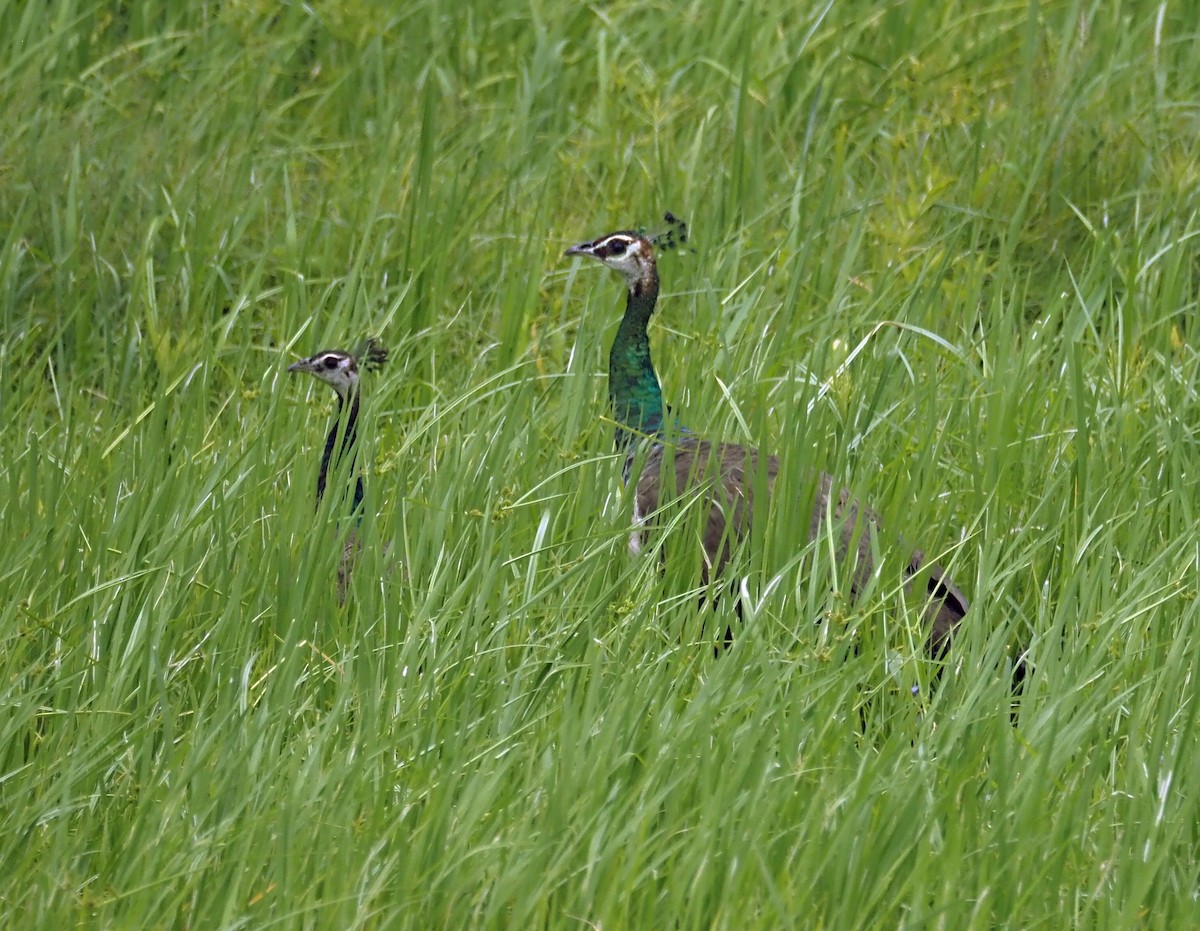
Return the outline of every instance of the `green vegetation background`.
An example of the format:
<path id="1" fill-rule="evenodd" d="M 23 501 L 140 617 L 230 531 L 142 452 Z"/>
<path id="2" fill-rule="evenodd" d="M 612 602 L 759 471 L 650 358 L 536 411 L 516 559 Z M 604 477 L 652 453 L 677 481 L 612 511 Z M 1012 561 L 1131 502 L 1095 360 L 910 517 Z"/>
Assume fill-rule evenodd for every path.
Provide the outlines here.
<path id="1" fill-rule="evenodd" d="M 0 923 L 13 927 L 1014 928 L 1200 927 L 1200 755 L 1197 751 L 1197 246 L 1200 167 L 1200 33 L 1190 3 L 1042 2 L 638 3 L 94 2 L 0 3 L 0 666 Z M 693 247 L 661 259 L 664 294 L 652 334 L 668 398 L 694 430 L 779 451 L 793 490 L 816 463 L 874 503 L 888 526 L 948 562 L 975 605 L 938 690 L 887 551 L 876 587 L 851 604 L 817 548 L 808 554 L 784 493 L 747 563 L 746 622 L 732 651 L 714 660 L 685 565 L 630 558 L 601 376 L 622 293 L 611 276 L 560 258 L 564 246 L 620 227 L 654 226 L 668 209 L 690 221 Z M 332 584 L 341 543 L 335 515 L 311 508 L 317 456 L 334 405 L 327 389 L 284 372 L 294 357 L 374 333 L 395 348 L 390 366 L 365 384 L 366 545 L 344 608 Z M 1006 685 L 1012 651 L 1028 643 L 1037 669 L 1013 728 Z"/>

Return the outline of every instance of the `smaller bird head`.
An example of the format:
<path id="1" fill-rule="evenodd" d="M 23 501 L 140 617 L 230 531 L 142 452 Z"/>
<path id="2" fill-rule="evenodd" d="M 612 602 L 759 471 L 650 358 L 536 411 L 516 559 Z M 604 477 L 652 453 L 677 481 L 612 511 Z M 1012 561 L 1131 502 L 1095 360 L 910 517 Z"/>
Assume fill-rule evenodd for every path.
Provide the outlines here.
<path id="1" fill-rule="evenodd" d="M 359 359 L 366 371 L 376 371 L 387 362 L 388 351 L 376 338 L 369 338 L 353 353 L 342 350 L 323 350 L 310 357 L 296 362 L 288 367 L 288 372 L 306 372 L 332 387 L 344 402 L 357 390 L 359 378 Z"/>
<path id="2" fill-rule="evenodd" d="M 288 367 L 288 372 L 306 372 L 332 387 L 344 401 L 357 389 L 359 379 L 357 362 L 353 354 L 340 350 L 323 350 L 310 357 L 296 362 Z"/>
<path id="3" fill-rule="evenodd" d="M 566 250 L 565 256 L 587 256 L 597 260 L 620 274 L 631 289 L 655 275 L 655 260 L 653 247 L 649 239 L 633 231 L 618 231 L 600 237 L 592 241 L 573 246 Z"/>

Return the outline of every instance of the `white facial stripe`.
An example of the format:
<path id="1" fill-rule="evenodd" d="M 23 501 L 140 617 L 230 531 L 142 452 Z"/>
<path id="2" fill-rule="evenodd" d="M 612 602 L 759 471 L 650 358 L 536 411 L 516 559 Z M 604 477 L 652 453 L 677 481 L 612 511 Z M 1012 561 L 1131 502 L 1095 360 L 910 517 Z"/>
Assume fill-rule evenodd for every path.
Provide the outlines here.
<path id="1" fill-rule="evenodd" d="M 354 369 L 353 360 L 350 356 L 338 351 L 326 351 L 313 356 L 309 361 L 310 370 L 323 380 L 344 379 Z"/>
<path id="2" fill-rule="evenodd" d="M 624 244 L 626 249 L 637 241 L 625 234 L 612 234 L 595 243 L 597 248 L 603 248 L 617 242 Z"/>

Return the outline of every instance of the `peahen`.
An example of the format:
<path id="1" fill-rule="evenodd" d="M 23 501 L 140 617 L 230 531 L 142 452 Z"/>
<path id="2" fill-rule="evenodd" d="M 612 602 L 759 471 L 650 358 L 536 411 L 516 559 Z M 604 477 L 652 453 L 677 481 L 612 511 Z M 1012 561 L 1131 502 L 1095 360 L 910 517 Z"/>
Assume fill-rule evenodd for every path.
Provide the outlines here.
<path id="1" fill-rule="evenodd" d="M 635 486 L 631 550 L 640 551 L 644 528 L 663 507 L 684 494 L 707 512 L 701 518 L 701 585 L 719 578 L 737 544 L 748 536 L 755 511 L 754 488 L 772 493 L 779 471 L 779 459 L 745 446 L 702 439 L 676 424 L 665 409 L 660 384 L 651 357 L 647 326 L 656 306 L 660 283 L 651 239 L 634 231 L 617 231 L 568 248 L 564 255 L 590 257 L 620 274 L 628 290 L 625 310 L 610 350 L 608 387 L 611 407 L 616 421 L 616 449 L 625 454 L 624 477 L 628 482 L 640 444 L 649 445 Z M 840 542 L 838 559 L 853 558 L 852 595 L 867 581 L 873 569 L 872 540 L 880 528 L 876 513 L 859 505 L 845 488 L 834 494 L 833 479 L 824 472 L 817 474 L 807 538 L 814 541 L 830 520 Z M 942 658 L 949 648 L 953 634 L 970 607 L 967 599 L 937 564 L 926 568 L 923 553 L 914 551 L 905 570 L 910 585 L 918 577 L 925 589 L 926 647 L 931 656 Z"/>
<path id="2" fill-rule="evenodd" d="M 347 461 L 349 470 L 354 475 L 354 490 L 349 510 L 357 525 L 364 496 L 363 476 L 356 466 L 357 429 L 362 407 L 360 387 L 360 370 L 378 371 L 387 361 L 387 349 L 374 339 L 368 339 L 356 353 L 343 350 L 324 350 L 290 365 L 287 371 L 308 373 L 333 388 L 338 397 L 338 408 L 326 438 L 317 480 L 316 500 L 319 505 L 326 492 L 331 469 L 337 469 L 342 461 Z M 357 531 L 352 528 L 347 537 L 338 571 L 338 600 L 344 602 L 355 557 L 360 546 Z"/>

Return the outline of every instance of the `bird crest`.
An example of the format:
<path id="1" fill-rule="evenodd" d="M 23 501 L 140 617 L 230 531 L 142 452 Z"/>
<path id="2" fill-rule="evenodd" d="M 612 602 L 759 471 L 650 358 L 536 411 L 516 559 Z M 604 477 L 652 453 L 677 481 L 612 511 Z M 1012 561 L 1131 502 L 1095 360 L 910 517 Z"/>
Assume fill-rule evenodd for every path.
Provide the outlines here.
<path id="1" fill-rule="evenodd" d="M 388 350 L 377 337 L 367 337 L 359 345 L 353 354 L 358 360 L 359 365 L 362 369 L 374 372 L 379 370 L 386 364 L 388 357 Z"/>
<path id="2" fill-rule="evenodd" d="M 666 226 L 661 229 L 654 231 L 639 229 L 638 233 L 648 241 L 660 249 L 664 251 L 682 247 L 688 243 L 688 224 L 668 210 L 664 215 L 663 219 Z"/>

